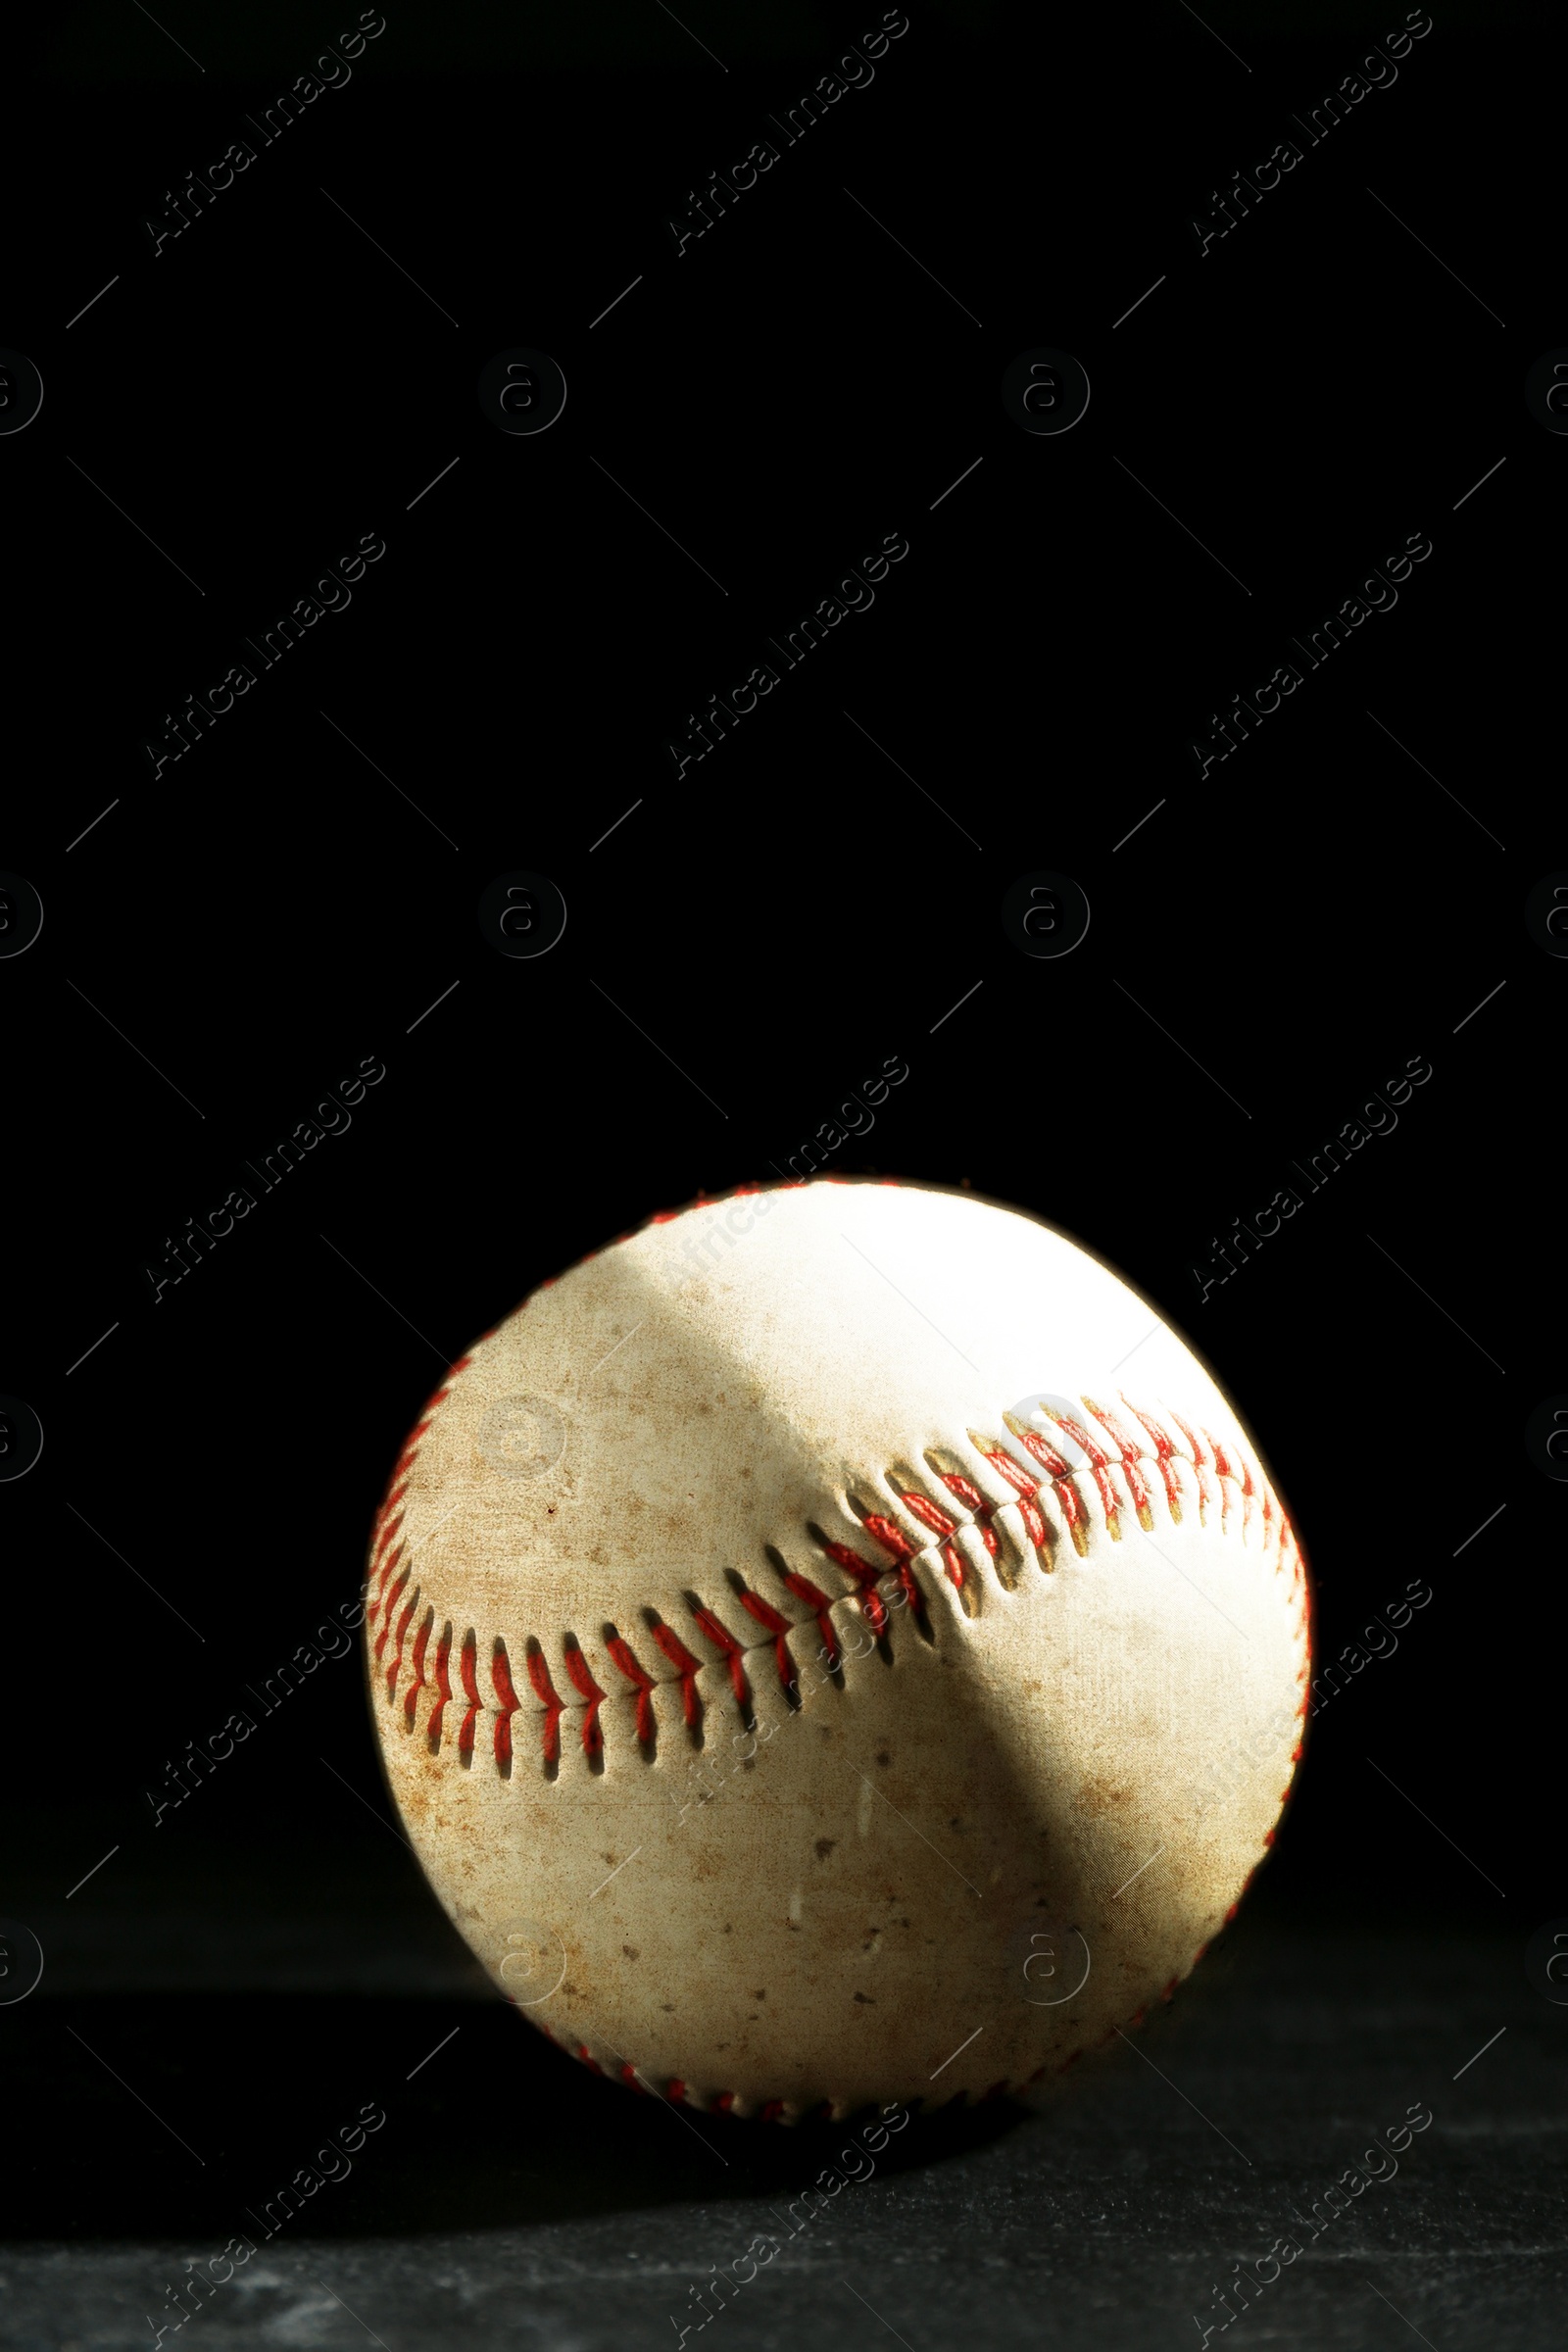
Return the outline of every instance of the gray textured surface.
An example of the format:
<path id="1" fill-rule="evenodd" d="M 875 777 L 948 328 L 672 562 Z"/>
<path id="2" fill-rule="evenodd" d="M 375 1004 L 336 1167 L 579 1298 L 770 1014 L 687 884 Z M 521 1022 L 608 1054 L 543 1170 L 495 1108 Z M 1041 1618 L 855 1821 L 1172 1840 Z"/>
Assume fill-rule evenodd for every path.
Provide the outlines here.
<path id="1" fill-rule="evenodd" d="M 13 2082 L 30 2124 L 14 2135 L 7 2250 L 0 2267 L 5 2340 L 22 2352 L 150 2343 L 169 2286 L 226 2241 L 364 2101 L 387 2115 L 344 2180 L 324 2186 L 220 2289 L 186 2328 L 206 2344 L 347 2347 L 375 2338 L 393 2352 L 449 2344 L 675 2347 L 681 2326 L 732 2346 L 903 2344 L 926 2352 L 968 2336 L 999 2347 L 1194 2345 L 1231 2266 L 1293 2234 L 1304 2249 L 1228 2332 L 1260 2346 L 1380 2348 L 1424 2339 L 1436 2346 L 1538 2347 L 1558 2341 L 1566 2268 L 1562 2185 L 1568 2016 L 1531 1991 L 1511 1934 L 1296 1917 L 1265 1891 L 1173 2003 L 1036 2112 L 1008 2106 L 917 2118 L 809 2223 L 799 2197 L 864 2127 L 767 2129 L 685 2114 L 594 2081 L 488 1999 L 184 1990 L 37 1998 L 3 2015 Z M 1325 2189 L 1414 2104 L 1434 2116 L 1388 2180 L 1306 2241 Z M 761 2232 L 781 2247 L 704 2327 L 691 2291 Z M 404 1932 L 388 1912 L 382 1946 Z"/>

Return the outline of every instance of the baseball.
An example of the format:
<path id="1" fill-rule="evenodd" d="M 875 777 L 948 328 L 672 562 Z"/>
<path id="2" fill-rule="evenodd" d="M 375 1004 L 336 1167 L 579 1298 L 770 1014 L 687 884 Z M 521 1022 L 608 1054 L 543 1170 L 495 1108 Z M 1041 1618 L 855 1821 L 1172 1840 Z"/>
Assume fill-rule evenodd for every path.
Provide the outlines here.
<path id="1" fill-rule="evenodd" d="M 603 2073 L 675 2102 L 771 2118 L 982 2097 L 1048 2078 L 1134 2022 L 1192 1969 L 1266 1853 L 1299 1755 L 1309 1673 L 1306 1569 L 1253 1442 L 1210 1374 L 1142 1298 L 1087 1250 L 1031 1216 L 956 1192 L 888 1182 L 822 1180 L 711 1200 L 653 1222 L 541 1287 L 452 1368 L 404 1445 L 371 1536 L 365 1634 L 373 1718 L 396 1809 L 439 1901 L 504 1994 L 564 2048 Z"/>

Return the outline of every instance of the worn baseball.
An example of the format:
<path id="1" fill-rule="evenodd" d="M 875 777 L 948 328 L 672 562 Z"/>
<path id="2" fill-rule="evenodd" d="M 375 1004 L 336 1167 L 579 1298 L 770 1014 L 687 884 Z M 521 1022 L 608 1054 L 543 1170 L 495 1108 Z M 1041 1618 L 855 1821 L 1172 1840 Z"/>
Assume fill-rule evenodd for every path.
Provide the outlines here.
<path id="1" fill-rule="evenodd" d="M 396 1807 L 437 1896 L 503 1994 L 566 2050 L 602 2073 L 679 2103 L 771 2117 L 977 2097 L 1047 2078 L 1132 2023 L 1189 1973 L 1267 1852 L 1299 1755 L 1309 1672 L 1307 1575 L 1255 1445 L 1209 1373 L 1144 1298 L 1084 1249 L 1031 1216 L 956 1192 L 891 1183 L 819 1181 L 723 1198 L 654 1221 L 540 1288 L 453 1367 L 402 1448 L 371 1538 L 365 1626 L 373 1715 Z"/>

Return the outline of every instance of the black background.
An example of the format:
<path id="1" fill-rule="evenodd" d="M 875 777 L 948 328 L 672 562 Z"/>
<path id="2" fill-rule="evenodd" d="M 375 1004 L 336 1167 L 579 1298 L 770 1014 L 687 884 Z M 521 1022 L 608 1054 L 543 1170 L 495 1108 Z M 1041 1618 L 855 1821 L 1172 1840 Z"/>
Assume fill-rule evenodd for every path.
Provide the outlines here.
<path id="1" fill-rule="evenodd" d="M 334 1663 L 178 1814 L 152 1824 L 163 1769 L 356 1590 L 368 1522 L 401 1439 L 445 1365 L 541 1281 L 655 1211 L 774 1173 L 891 1054 L 910 1073 L 833 1169 L 966 1186 L 1054 1221 L 1116 1263 L 1204 1354 L 1258 1435 L 1313 1563 L 1323 1663 L 1418 1576 L 1433 1600 L 1322 1712 L 1276 1857 L 1190 2008 L 1235 2099 L 1257 2089 L 1225 2026 L 1227 1968 L 1335 2001 L 1415 1953 L 1433 2032 L 1436 1977 L 1471 1951 L 1496 2016 L 1561 2058 L 1560 2017 L 1525 1981 L 1526 1937 L 1565 1910 L 1548 1732 L 1559 1720 L 1561 1494 L 1526 1457 L 1524 1420 L 1563 1380 L 1549 1295 L 1560 965 L 1526 936 L 1525 894 L 1563 856 L 1556 725 L 1563 442 L 1527 414 L 1525 369 L 1568 335 L 1541 237 L 1553 213 L 1561 45 L 1529 9 L 1441 10 L 1398 73 L 1203 257 L 1188 225 L 1404 12 L 1186 10 L 916 9 L 875 73 L 679 258 L 665 226 L 880 10 L 599 10 L 590 19 L 397 9 L 353 71 L 156 258 L 144 226 L 356 14 L 59 11 L 11 86 L 5 342 L 42 370 L 42 414 L 4 440 L 12 742 L 6 864 L 41 891 L 46 925 L 4 988 L 13 1290 L 0 1383 L 42 1416 L 44 1456 L 0 1501 L 6 1523 L 14 1769 L 8 1911 L 44 1940 L 43 1989 L 0 2018 L 31 2115 L 7 2209 L 22 2235 L 165 2247 L 110 2257 L 71 2313 L 40 2289 L 33 2342 L 152 2340 L 139 2316 L 329 2120 L 460 2018 L 473 2059 L 406 2092 L 396 2165 L 335 2195 L 344 2237 L 524 2227 L 712 2194 L 675 2123 L 588 2081 L 485 2000 L 386 1821 L 356 1659 Z M 910 547 L 859 613 L 680 779 L 665 744 L 889 532 Z M 1414 532 L 1434 543 L 1400 596 L 1203 779 L 1187 747 Z M 387 542 L 352 599 L 156 778 L 142 747 L 365 532 Z M 156 1304 L 145 1268 L 366 1055 L 386 1071 L 334 1136 Z M 1397 1121 L 1206 1299 L 1192 1268 L 1413 1056 L 1433 1067 Z M 1051 2323 L 1067 2340 L 1185 2330 L 1208 2288 L 1131 2287 L 1112 2254 Z M 1003 368 L 1037 344 L 1076 354 L 1094 396 L 1070 435 L 1026 436 L 1002 409 Z M 479 368 L 514 344 L 552 353 L 570 391 L 547 435 L 505 437 L 479 411 Z M 1003 893 L 1037 867 L 1078 879 L 1094 919 L 1070 957 L 1028 959 L 1003 934 Z M 555 879 L 569 922 L 544 959 L 506 960 L 479 934 L 480 891 L 515 867 Z M 950 2273 L 982 2333 L 1028 2329 L 963 2240 Z M 752 2184 L 809 2179 L 799 2141 L 725 2124 Z M 920 2162 L 963 2167 L 1012 2112 L 919 2124 Z M 685 2275 L 616 2309 L 617 2340 L 660 2341 Z M 1360 2342 L 1365 2314 L 1311 2319 L 1302 2283 L 1280 2340 Z M 199 2321 L 215 2340 L 284 2322 L 237 2293 Z M 739 2219 L 692 2236 L 690 2276 L 747 2242 Z M 1205 2281 L 1223 2268 L 1213 2216 L 1176 2229 Z M 1329 1979 L 1299 1956 L 1311 1935 L 1340 1936 Z M 323 2298 L 312 2342 L 358 2336 Z M 1157 2226 L 1158 2187 L 1130 2199 L 1128 2229 Z"/>

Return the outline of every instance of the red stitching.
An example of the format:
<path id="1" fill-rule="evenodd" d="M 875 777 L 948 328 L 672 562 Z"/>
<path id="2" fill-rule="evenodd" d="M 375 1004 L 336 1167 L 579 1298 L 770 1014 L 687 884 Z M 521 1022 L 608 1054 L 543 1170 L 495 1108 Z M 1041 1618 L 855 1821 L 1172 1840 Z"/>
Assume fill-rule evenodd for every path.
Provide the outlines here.
<path id="1" fill-rule="evenodd" d="M 371 1614 L 384 1596 L 387 1579 L 391 1571 L 402 1557 L 406 1546 L 400 1543 L 388 1552 L 380 1567 L 376 1600 L 372 1603 Z M 390 1542 L 404 1522 L 401 1512 L 387 1530 L 385 1541 Z"/>
<path id="2" fill-rule="evenodd" d="M 900 1491 L 900 1498 L 910 1514 L 940 1538 L 950 1538 L 959 1523 L 928 1498 L 912 1491 Z M 965 1580 L 963 1566 L 956 1548 L 951 1542 L 943 1542 L 939 1550 L 944 1568 L 956 1590 L 962 1592 Z"/>
<path id="3" fill-rule="evenodd" d="M 496 1639 L 491 1663 L 492 1680 L 503 1710 L 497 1720 L 494 1737 L 494 1748 L 497 1765 L 504 1775 L 510 1777 L 513 1759 L 512 1717 L 521 1706 L 512 1680 L 508 1655 L 503 1641 Z"/>
<path id="4" fill-rule="evenodd" d="M 757 1594 L 744 1589 L 739 1595 L 742 1604 L 758 1623 L 774 1637 L 774 1656 L 781 1686 L 787 1693 L 795 1688 L 796 1680 L 794 1665 L 787 1646 L 787 1636 L 792 1629 L 789 1621 Z"/>
<path id="5" fill-rule="evenodd" d="M 449 1666 L 453 1630 L 450 1620 L 445 1625 L 437 1649 L 435 1678 L 438 1695 L 427 1729 L 427 1741 L 432 1753 L 438 1752 L 446 1707 L 452 1699 Z"/>
<path id="6" fill-rule="evenodd" d="M 670 1628 L 657 1619 L 650 1627 L 658 1646 L 677 1669 L 680 1678 L 684 1720 L 688 1729 L 695 1729 L 700 1721 L 700 1702 L 696 1687 L 696 1675 L 701 1670 L 700 1663 L 683 1645 Z"/>
<path id="7" fill-rule="evenodd" d="M 1170 1416 L 1187 1440 L 1191 1447 L 1199 1494 L 1200 1515 L 1200 1524 L 1205 1521 L 1208 1496 L 1203 1475 L 1207 1465 L 1201 1443 L 1197 1433 L 1172 1408 Z"/>
<path id="8" fill-rule="evenodd" d="M 979 1490 L 958 1473 L 940 1473 L 946 1485 L 970 1512 L 985 1546 L 992 1556 L 998 1556 L 999 1540 L 989 1518 L 990 1509 Z"/>
<path id="9" fill-rule="evenodd" d="M 654 1680 L 641 1665 L 623 1639 L 612 1634 L 607 1640 L 607 1647 L 617 1668 L 637 1689 L 636 1715 L 636 1736 L 640 1743 L 646 1744 L 653 1740 L 655 1730 L 651 1693 L 657 1686 Z"/>
<path id="10" fill-rule="evenodd" d="M 1093 1477 L 1100 1494 L 1109 1533 L 1114 1538 L 1119 1536 L 1117 1500 L 1105 1475 L 1108 1457 L 1087 1430 L 1076 1422 L 1059 1413 L 1053 1416 L 1055 1422 L 1088 1456 Z"/>
<path id="11" fill-rule="evenodd" d="M 1001 1550 L 996 1512 L 1010 1507 L 1045 1567 L 1054 1542 L 1034 1479 L 1001 1443 L 970 1434 L 973 1445 L 1011 1493 L 1011 1502 L 992 1504 L 962 1473 L 931 1469 L 967 1517 L 960 1519 L 925 1494 L 900 1490 L 899 1504 L 937 1541 L 928 1547 L 969 1610 L 980 1597 L 956 1540 L 966 1525 L 995 1559 Z M 1119 1469 L 1141 1523 L 1150 1524 L 1152 1491 L 1140 1466 L 1153 1458 L 1173 1521 L 1183 1514 L 1176 1446 L 1154 1416 L 1117 1393 L 1129 1419 L 1086 1396 L 1084 1420 L 1058 1413 L 1053 1417 L 1085 1457 L 1108 1534 L 1117 1535 L 1118 1496 L 1109 1473 Z M 1277 1501 L 1242 1453 L 1166 1406 L 1167 1418 L 1185 1440 L 1202 1521 L 1211 1498 L 1209 1471 L 1219 1478 L 1223 1529 L 1233 1485 L 1242 1495 L 1244 1524 L 1260 1504 L 1266 1539 L 1277 1544 L 1276 1572 L 1287 1575 L 1306 1651 L 1298 1719 L 1304 1722 L 1310 1682 L 1310 1596 L 1299 1547 Z M 402 1541 L 409 1469 L 450 1383 L 430 1402 L 398 1459 L 387 1498 L 374 1518 L 370 1574 L 378 1589 L 368 1612 L 367 1633 L 379 1617 L 372 1657 L 380 1667 L 396 1623 L 396 1640 L 385 1679 L 389 1700 L 396 1695 L 411 1620 L 422 1597 Z M 813 1530 L 814 1540 L 851 1584 L 843 1598 L 858 1605 L 877 1639 L 889 1628 L 888 1607 L 875 1586 L 891 1572 L 915 1613 L 923 1615 L 926 1600 L 913 1569 L 917 1547 L 890 1516 L 851 1504 L 891 1569 Z M 430 1605 L 416 1635 L 401 1712 L 412 1730 L 422 1691 L 435 1690 L 425 1734 L 434 1753 L 445 1741 L 446 1709 L 452 1698 L 449 1624 L 438 1642 L 433 1677 L 426 1669 L 435 1609 Z M 1039 1431 L 1017 1430 L 1016 1440 L 1046 1470 L 1068 1533 L 1080 1554 L 1088 1549 L 1089 1519 L 1069 1464 Z M 762 1642 L 749 1644 L 701 1602 L 689 1601 L 691 1620 L 715 1651 L 742 1709 L 750 1704 L 747 1660 Z M 541 1642 L 531 1637 L 525 1648 L 529 1679 L 542 1710 L 541 1752 L 547 1768 L 560 1764 L 562 1716 L 574 1701 L 556 1690 Z M 578 1643 L 568 1639 L 562 1652 L 575 1700 L 582 1702 L 581 1740 L 590 1759 L 603 1755 L 605 1697 Z M 668 1625 L 649 1611 L 650 1632 L 680 1683 L 683 1723 L 694 1733 L 702 1721 L 701 1662 Z M 635 1693 L 635 1738 L 647 1749 L 656 1738 L 655 1691 L 660 1686 L 613 1628 L 605 1628 L 606 1649 Z M 760 1594 L 741 1587 L 737 1597 L 771 1647 L 782 1690 L 795 1699 L 798 1674 L 787 1642 L 798 1626 Z M 780 1583 L 812 1614 L 829 1673 L 841 1671 L 832 1595 L 774 1556 Z M 509 1775 L 514 1761 L 513 1717 L 521 1709 L 504 1643 L 497 1638 L 491 1663 L 497 1701 L 494 1747 L 497 1769 Z M 460 1666 L 466 1704 L 457 1742 L 460 1763 L 470 1763 L 482 1700 L 477 1687 L 475 1634 L 470 1627 L 461 1645 Z"/>
<path id="12" fill-rule="evenodd" d="M 378 1522 L 380 1532 L 372 1562 L 379 1559 L 396 1535 L 402 1524 L 403 1514 L 400 1510 L 388 1525 L 386 1515 Z M 407 1492 L 407 1480 L 389 1495 L 383 1509 L 385 1514 L 389 1514 Z"/>
<path id="13" fill-rule="evenodd" d="M 889 1554 L 893 1560 L 907 1605 L 919 1612 L 923 1605 L 923 1599 L 909 1564 L 915 1554 L 915 1549 L 895 1523 L 881 1514 L 866 1513 L 862 1522 L 867 1532 Z"/>
<path id="14" fill-rule="evenodd" d="M 876 1565 L 865 1561 L 848 1546 L 833 1541 L 824 1541 L 822 1547 L 828 1556 L 848 1575 L 859 1581 L 858 1600 L 874 1637 L 880 1638 L 887 1625 L 887 1611 L 873 1588 L 885 1571 Z"/>
<path id="15" fill-rule="evenodd" d="M 1082 1554 L 1087 1548 L 1083 1507 L 1069 1475 L 1069 1464 L 1038 1432 L 1022 1430 L 1015 1433 L 1019 1440 L 1047 1470 L 1074 1546 Z"/>
<path id="16" fill-rule="evenodd" d="M 706 1637 L 721 1653 L 727 1661 L 732 1687 L 738 1705 L 744 1711 L 750 1707 L 750 1692 L 742 1661 L 744 1654 L 741 1644 L 709 1610 L 699 1605 L 691 1605 L 691 1614 Z"/>
<path id="17" fill-rule="evenodd" d="M 1237 1483 L 1244 1485 L 1244 1492 L 1250 1492 L 1250 1485 L 1245 1484 L 1232 1469 L 1223 1446 L 1205 1429 L 1203 1433 L 1213 1454 L 1217 1474 L 1222 1477 L 1231 1477 L 1237 1479 Z"/>
<path id="18" fill-rule="evenodd" d="M 385 1495 L 372 1524 L 372 1551 L 369 1574 L 373 1574 L 402 1524 L 403 1513 L 390 1517 L 406 1494 L 409 1482 L 407 1477 L 426 1433 L 433 1424 L 435 1409 L 449 1393 L 454 1379 L 471 1362 L 471 1350 L 451 1366 L 441 1387 L 428 1398 L 395 1461 Z M 381 1587 L 384 1591 L 387 1568 L 381 1567 Z"/>
<path id="19" fill-rule="evenodd" d="M 404 1710 L 408 1729 L 412 1732 L 418 1695 L 424 1685 L 424 1659 L 429 1637 L 433 1627 L 434 1610 L 429 1607 L 417 1630 L 411 1664 L 411 1681 L 404 1701 Z"/>
<path id="20" fill-rule="evenodd" d="M 596 1683 L 581 1650 L 574 1643 L 564 1649 L 564 1660 L 568 1674 L 575 1688 L 588 1702 L 582 1725 L 581 1737 L 584 1753 L 590 1756 L 602 1754 L 603 1737 L 599 1721 L 599 1710 L 607 1694 Z"/>
<path id="21" fill-rule="evenodd" d="M 1085 1397 L 1087 1409 L 1110 1434 L 1116 1446 L 1122 1468 L 1133 1496 L 1135 1510 L 1141 1524 L 1148 1533 L 1152 1525 L 1148 1487 L 1142 1477 L 1136 1443 L 1108 1411 Z"/>
<path id="22" fill-rule="evenodd" d="M 940 1537 L 950 1537 L 957 1523 L 936 1503 L 914 1492 L 901 1492 L 901 1498 L 906 1510 L 923 1525 Z"/>
<path id="23" fill-rule="evenodd" d="M 783 1580 L 788 1590 L 813 1612 L 822 1646 L 823 1662 L 831 1676 L 839 1671 L 840 1659 L 835 1630 L 830 1616 L 831 1600 L 813 1582 L 798 1572 L 785 1572 Z"/>
<path id="24" fill-rule="evenodd" d="M 1044 1517 L 1034 1499 L 1040 1488 L 1003 1449 L 981 1449 L 1006 1482 L 1012 1485 L 1018 1497 L 1016 1507 L 1029 1538 L 1037 1550 L 1044 1551 L 1048 1546 L 1048 1532 Z"/>
<path id="25" fill-rule="evenodd" d="M 1064 1457 L 1052 1447 L 1041 1433 L 1031 1430 L 1022 1430 L 1014 1433 L 1029 1451 L 1043 1464 L 1052 1480 L 1065 1479 L 1068 1473 L 1068 1465 Z"/>
<path id="26" fill-rule="evenodd" d="M 890 1554 L 897 1562 L 906 1562 L 914 1556 L 915 1548 L 892 1520 L 881 1514 L 867 1512 L 862 1520 L 866 1530 Z"/>
<path id="27" fill-rule="evenodd" d="M 424 1435 L 432 1425 L 431 1418 L 420 1421 L 411 1433 L 404 1449 L 394 1466 L 389 1492 L 382 1506 L 384 1513 L 392 1510 L 407 1489 L 409 1472 L 416 1456 Z"/>
<path id="28" fill-rule="evenodd" d="M 476 1722 L 482 1703 L 477 1684 L 476 1669 L 476 1637 L 471 1627 L 465 1634 L 460 1652 L 460 1675 L 466 1696 L 468 1702 L 459 1734 L 458 1746 L 460 1765 L 470 1765 L 474 1744 Z"/>
<path id="29" fill-rule="evenodd" d="M 419 1598 L 419 1590 L 416 1586 L 404 1607 L 398 1621 L 396 1655 L 386 1677 L 388 1696 L 393 1696 L 402 1664 L 404 1643 L 410 1620 Z M 410 1571 L 406 1568 L 399 1586 L 400 1592 L 407 1581 Z"/>
<path id="30" fill-rule="evenodd" d="M 542 1734 L 543 1754 L 547 1764 L 558 1764 L 560 1753 L 559 1722 L 565 1705 L 555 1690 L 538 1640 L 530 1639 L 526 1646 L 526 1661 L 530 1682 L 546 1711 Z"/>
<path id="31" fill-rule="evenodd" d="M 448 1369 L 441 1384 L 430 1396 L 422 1409 L 423 1414 L 433 1416 L 434 1408 L 445 1398 L 455 1378 L 469 1365 L 472 1359 L 471 1350 L 455 1361 Z"/>
<path id="32" fill-rule="evenodd" d="M 1193 1448 L 1195 1467 L 1207 1467 L 1200 1437 L 1183 1417 L 1171 1408 L 1170 1417 L 1188 1440 Z"/>
<path id="33" fill-rule="evenodd" d="M 1146 1431 L 1153 1444 L 1171 1516 L 1179 1524 L 1181 1517 L 1181 1504 L 1179 1489 L 1170 1468 L 1175 1452 L 1166 1433 L 1137 1407 L 1129 1404 L 1128 1408 Z"/>
<path id="34" fill-rule="evenodd" d="M 384 1593 L 381 1606 L 381 1624 L 375 1646 L 375 1655 L 378 1660 L 391 1632 L 397 1603 L 403 1596 L 412 1569 L 412 1562 L 407 1555 L 407 1547 L 401 1544 L 390 1565 L 397 1571 Z M 370 1622 L 374 1622 L 373 1609 Z"/>

